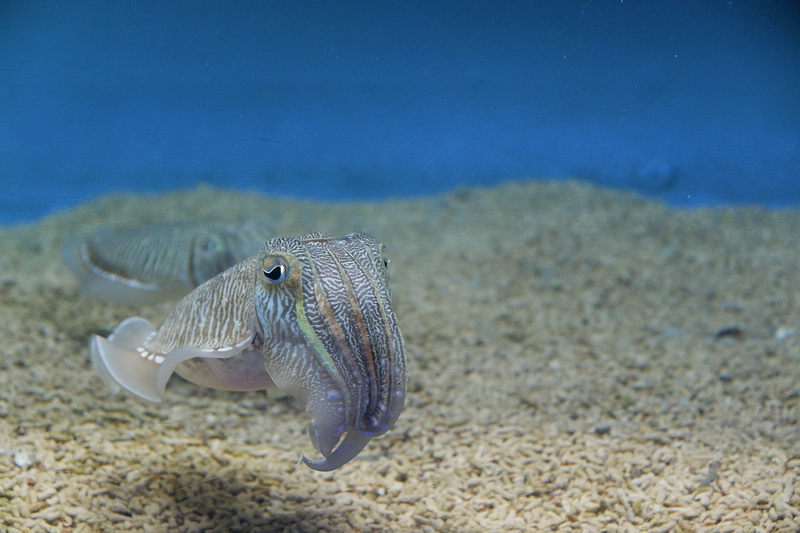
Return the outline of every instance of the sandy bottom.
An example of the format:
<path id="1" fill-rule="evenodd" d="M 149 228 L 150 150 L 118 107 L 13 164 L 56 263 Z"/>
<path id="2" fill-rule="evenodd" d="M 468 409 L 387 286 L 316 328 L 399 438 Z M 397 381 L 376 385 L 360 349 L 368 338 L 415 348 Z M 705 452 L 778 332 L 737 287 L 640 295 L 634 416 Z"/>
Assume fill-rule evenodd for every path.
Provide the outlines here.
<path id="1" fill-rule="evenodd" d="M 800 531 L 800 212 L 750 209 L 676 210 L 629 195 L 577 184 L 518 183 L 490 189 L 464 189 L 433 199 L 345 205 L 304 203 L 206 188 L 155 197 L 119 196 L 104 198 L 32 226 L 0 229 L 0 521 L 4 531 L 290 531 L 622 531 Z M 89 365 L 87 341 L 91 333 L 108 333 L 121 319 L 138 314 L 159 324 L 174 303 L 138 308 L 107 304 L 78 296 L 76 282 L 60 261 L 59 248 L 67 237 L 90 234 L 100 227 L 189 218 L 260 218 L 284 236 L 322 230 L 339 235 L 362 229 L 381 239 L 390 249 L 396 310 L 410 355 L 408 407 L 394 428 L 338 472 L 319 473 L 297 464 L 301 452 L 315 456 L 306 432 L 307 416 L 292 400 L 271 400 L 265 394 L 213 391 L 173 378 L 164 404 L 146 404 L 126 395 L 111 396 Z"/>

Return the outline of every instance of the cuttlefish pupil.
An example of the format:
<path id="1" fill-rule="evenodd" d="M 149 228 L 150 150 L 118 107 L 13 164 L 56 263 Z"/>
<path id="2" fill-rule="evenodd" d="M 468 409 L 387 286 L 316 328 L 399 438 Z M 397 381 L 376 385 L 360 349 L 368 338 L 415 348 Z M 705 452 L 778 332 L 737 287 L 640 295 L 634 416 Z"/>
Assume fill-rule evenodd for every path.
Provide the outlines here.
<path id="1" fill-rule="evenodd" d="M 167 381 L 173 372 L 197 384 L 228 390 L 250 390 L 278 388 L 302 401 L 312 418 L 310 433 L 313 444 L 325 458 L 318 461 L 302 460 L 316 470 L 333 470 L 355 457 L 372 438 L 386 432 L 394 424 L 403 408 L 406 390 L 406 361 L 403 340 L 394 313 L 388 283 L 388 257 L 382 244 L 365 233 L 354 233 L 338 239 L 321 232 L 294 238 L 278 238 L 267 241 L 262 252 L 248 258 L 199 286 L 180 302 L 157 331 L 143 319 L 135 317 L 122 322 L 107 339 L 94 335 L 90 343 L 92 362 L 105 381 L 114 389 L 123 388 L 148 401 L 161 401 Z"/>
<path id="2" fill-rule="evenodd" d="M 281 263 L 273 264 L 265 259 L 263 269 L 264 276 L 272 283 L 280 283 L 284 281 L 288 275 L 288 266 Z"/>

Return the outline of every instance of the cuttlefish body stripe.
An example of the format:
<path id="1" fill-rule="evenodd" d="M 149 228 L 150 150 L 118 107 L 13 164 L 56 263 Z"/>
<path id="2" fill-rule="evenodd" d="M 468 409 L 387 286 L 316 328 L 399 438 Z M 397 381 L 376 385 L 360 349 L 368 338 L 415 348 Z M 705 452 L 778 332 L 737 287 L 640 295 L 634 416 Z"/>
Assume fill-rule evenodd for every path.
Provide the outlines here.
<path id="1" fill-rule="evenodd" d="M 332 254 L 328 254 L 330 259 L 337 271 L 346 300 L 334 311 L 329 302 L 329 308 L 334 314 L 338 313 L 346 318 L 345 322 L 357 327 L 357 331 L 351 331 L 346 335 L 342 320 L 334 320 L 338 327 L 335 336 L 338 343 L 342 346 L 353 346 L 360 356 L 356 357 L 352 350 L 347 350 L 342 362 L 352 370 L 349 374 L 359 375 L 371 386 L 365 391 L 355 389 L 366 393 L 367 398 L 357 398 L 359 407 L 359 418 L 374 412 L 379 396 L 380 377 L 377 372 L 373 347 L 375 340 L 368 328 L 360 302 L 380 302 L 380 295 L 375 293 L 362 295 L 361 300 L 356 294 L 353 278 L 358 274 L 363 274 L 364 265 L 359 261 L 348 251 L 347 253 L 358 267 L 349 272 L 345 269 L 339 259 Z M 372 428 L 366 428 L 364 420 L 359 419 L 354 422 L 361 431 L 372 432 Z M 367 287 L 372 285 L 359 278 L 357 285 Z M 328 287 L 328 294 L 338 294 L 330 292 L 332 287 Z M 357 373 L 353 373 L 353 369 L 357 369 Z M 338 292 L 340 298 L 343 292 Z"/>
<path id="2" fill-rule="evenodd" d="M 378 258 L 381 263 L 377 265 L 369 259 L 374 257 L 367 248 L 363 247 L 357 249 L 363 253 L 362 261 L 357 261 L 359 269 L 346 270 L 339 266 L 344 275 L 353 276 L 352 290 L 348 293 L 353 302 L 353 309 L 359 312 L 356 322 L 362 329 L 361 339 L 368 340 L 363 350 L 370 355 L 366 360 L 373 387 L 370 405 L 365 411 L 368 416 L 365 429 L 375 434 L 381 434 L 389 428 L 385 420 L 395 417 L 389 410 L 392 400 L 398 398 L 398 393 L 405 395 L 405 390 L 398 391 L 395 381 L 395 364 L 402 364 L 405 359 L 393 342 L 400 334 L 391 306 L 388 282 L 388 273 L 384 259 Z M 381 274 L 377 276 L 371 270 L 377 268 Z M 383 279 L 384 283 L 378 284 L 376 279 Z M 357 290 L 358 286 L 363 289 L 360 294 Z"/>
<path id="3" fill-rule="evenodd" d="M 348 300 L 348 309 L 353 312 L 354 325 L 358 327 L 358 332 L 350 343 L 358 348 L 359 353 L 363 356 L 361 360 L 353 358 L 346 360 L 352 367 L 359 367 L 366 376 L 367 382 L 371 385 L 368 390 L 368 400 L 363 413 L 368 414 L 374 412 L 379 396 L 379 375 L 377 375 L 376 362 L 373 347 L 374 338 L 369 330 L 360 302 L 375 301 L 380 302 L 380 295 L 374 291 L 374 286 L 367 275 L 365 280 L 359 280 L 359 286 L 371 287 L 373 290 L 371 295 L 362 295 L 361 300 L 356 294 L 353 277 L 357 274 L 363 274 L 364 265 L 355 258 L 351 253 L 347 252 L 348 254 L 358 266 L 350 275 L 340 261 L 333 254 L 329 254 L 331 259 L 335 263 Z M 358 420 L 358 427 L 363 428 L 363 421 Z"/>
<path id="4" fill-rule="evenodd" d="M 316 355 L 338 387 L 340 391 L 344 391 L 348 390 L 348 385 L 339 371 L 330 354 L 325 347 L 315 330 L 315 327 L 311 325 L 305 311 L 305 306 L 302 300 L 298 299 L 296 303 L 295 311 L 297 319 L 304 336 L 313 349 Z M 348 395 L 344 394 L 345 410 L 345 419 L 343 426 L 348 425 L 347 415 L 350 411 L 349 400 Z"/>

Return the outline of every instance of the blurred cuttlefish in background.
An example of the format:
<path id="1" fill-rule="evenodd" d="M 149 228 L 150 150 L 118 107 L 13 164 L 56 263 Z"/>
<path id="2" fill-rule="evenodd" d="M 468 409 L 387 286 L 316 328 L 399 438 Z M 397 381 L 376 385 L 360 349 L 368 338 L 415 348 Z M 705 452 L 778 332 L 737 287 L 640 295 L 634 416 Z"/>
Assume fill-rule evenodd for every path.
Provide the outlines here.
<path id="1" fill-rule="evenodd" d="M 99 299 L 135 305 L 150 303 L 183 296 L 204 282 L 256 252 L 264 241 L 265 227 L 254 222 L 226 223 L 175 222 L 149 225 L 125 230 L 103 230 L 85 239 L 72 239 L 62 247 L 62 258 L 81 283 L 81 292 Z"/>

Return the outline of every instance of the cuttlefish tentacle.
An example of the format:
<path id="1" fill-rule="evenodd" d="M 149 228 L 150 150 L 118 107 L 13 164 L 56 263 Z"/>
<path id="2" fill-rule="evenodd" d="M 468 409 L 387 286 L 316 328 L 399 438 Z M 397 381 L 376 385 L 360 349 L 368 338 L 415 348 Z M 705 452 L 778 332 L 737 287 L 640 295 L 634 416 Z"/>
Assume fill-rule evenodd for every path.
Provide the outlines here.
<path id="1" fill-rule="evenodd" d="M 319 461 L 311 461 L 305 455 L 301 455 L 301 461 L 312 469 L 320 471 L 332 471 L 337 469 L 351 460 L 356 457 L 371 440 L 374 435 L 362 433 L 356 430 L 351 430 L 345 436 L 336 449 Z"/>

